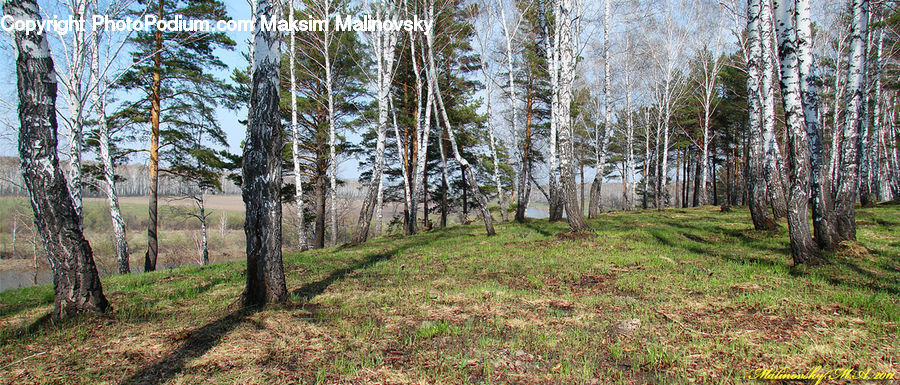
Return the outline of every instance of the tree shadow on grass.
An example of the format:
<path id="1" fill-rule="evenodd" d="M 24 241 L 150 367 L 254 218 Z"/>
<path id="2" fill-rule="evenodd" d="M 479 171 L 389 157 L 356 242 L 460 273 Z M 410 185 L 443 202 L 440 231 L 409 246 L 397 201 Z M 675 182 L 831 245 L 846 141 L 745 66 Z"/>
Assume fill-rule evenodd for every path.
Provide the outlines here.
<path id="1" fill-rule="evenodd" d="M 209 323 L 191 332 L 184 343 L 174 351 L 161 359 L 142 368 L 132 375 L 121 382 L 123 384 L 157 384 L 165 382 L 172 378 L 183 370 L 187 362 L 203 355 L 219 343 L 225 335 L 245 321 L 247 317 L 259 311 L 259 308 L 242 308 L 231 312 L 225 316 Z"/>
<path id="2" fill-rule="evenodd" d="M 675 242 L 658 230 L 650 230 L 649 233 L 660 243 L 672 248 L 681 249 L 698 254 L 721 258 L 736 263 L 763 265 L 776 268 L 789 268 L 791 276 L 798 277 L 806 275 L 802 270 L 794 269 L 790 260 L 791 250 L 787 244 L 783 248 L 759 245 L 759 241 L 739 230 L 725 228 L 721 226 L 715 226 L 707 229 L 699 228 L 684 224 L 667 221 L 663 224 L 679 230 L 679 234 L 692 242 L 687 244 Z M 828 259 L 832 264 L 841 269 L 837 271 L 819 271 L 818 274 L 832 285 L 849 287 L 894 295 L 900 294 L 900 287 L 890 274 L 880 275 L 864 268 L 845 257 L 832 254 Z M 722 253 L 715 250 L 716 242 L 712 242 L 687 231 L 718 231 L 729 237 L 741 240 L 746 245 L 757 250 L 782 256 L 784 260 L 753 257 L 743 255 Z M 878 256 L 885 257 L 879 253 L 873 253 Z"/>
<path id="3" fill-rule="evenodd" d="M 333 271 L 326 277 L 318 281 L 308 283 L 290 292 L 291 296 L 298 296 L 302 302 L 307 302 L 316 296 L 324 292 L 329 286 L 335 282 L 343 279 L 348 275 L 358 270 L 367 268 L 378 262 L 387 260 L 398 253 L 398 249 L 390 252 L 374 254 L 365 259 L 345 268 Z"/>
<path id="4" fill-rule="evenodd" d="M 51 312 L 49 312 L 30 323 L 26 326 L 0 332 L 0 346 L 4 346 L 11 342 L 36 333 L 49 328 L 55 325 L 51 318 Z"/>
<path id="5" fill-rule="evenodd" d="M 167 381 L 183 371 L 188 361 L 201 357 L 218 344 L 224 336 L 248 320 L 248 317 L 263 309 L 256 307 L 238 309 L 189 333 L 187 339 L 176 350 L 159 360 L 145 366 L 120 383 L 125 384 L 156 385 Z M 290 293 L 299 297 L 302 302 L 291 307 L 303 307 L 314 297 L 324 292 L 331 284 L 344 278 L 355 271 L 366 268 L 380 261 L 388 260 L 399 251 L 395 250 L 391 252 L 370 255 L 367 259 L 358 262 L 348 267 L 331 272 L 328 276 L 318 281 L 308 283 Z"/>

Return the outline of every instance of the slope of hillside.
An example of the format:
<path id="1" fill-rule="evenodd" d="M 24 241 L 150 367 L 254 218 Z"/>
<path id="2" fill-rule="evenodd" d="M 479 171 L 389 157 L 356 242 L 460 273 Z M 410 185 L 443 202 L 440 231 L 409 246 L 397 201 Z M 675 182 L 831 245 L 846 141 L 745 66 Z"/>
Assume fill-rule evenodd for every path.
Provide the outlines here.
<path id="1" fill-rule="evenodd" d="M 851 243 L 829 256 L 834 264 L 813 269 L 791 270 L 785 226 L 772 233 L 752 231 L 747 210 L 720 213 L 717 208 L 610 213 L 590 222 L 592 232 L 567 234 L 565 224 L 534 220 L 526 224 L 499 224 L 497 237 L 487 238 L 479 225 L 461 226 L 408 237 L 380 238 L 359 247 L 335 248 L 285 256 L 290 303 L 258 311 L 237 309 L 236 302 L 244 283 L 242 262 L 106 278 L 103 285 L 115 309 L 111 314 L 52 324 L 46 320 L 53 289 L 45 286 L 0 293 L 0 383 L 302 383 L 306 384 L 621 383 L 748 383 L 757 369 L 786 367 L 799 374 L 821 365 L 824 371 L 842 368 L 900 373 L 897 341 L 900 312 L 900 205 L 885 205 L 858 212 L 860 242 Z"/>

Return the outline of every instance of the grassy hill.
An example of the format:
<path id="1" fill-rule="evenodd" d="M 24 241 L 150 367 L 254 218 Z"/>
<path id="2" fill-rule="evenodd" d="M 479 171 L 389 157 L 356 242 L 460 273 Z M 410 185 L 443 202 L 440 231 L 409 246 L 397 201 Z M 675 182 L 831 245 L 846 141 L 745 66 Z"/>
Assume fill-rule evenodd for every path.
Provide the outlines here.
<path id="1" fill-rule="evenodd" d="M 788 367 L 791 372 L 803 373 L 816 366 L 897 372 L 900 308 L 900 205 L 886 205 L 858 211 L 859 240 L 828 256 L 835 264 L 811 269 L 791 270 L 786 230 L 754 232 L 746 209 L 721 214 L 717 208 L 610 213 L 590 222 L 593 232 L 570 234 L 563 223 L 499 224 L 498 236 L 487 238 L 479 225 L 462 226 L 406 237 L 381 237 L 361 246 L 307 252 L 284 257 L 291 303 L 255 311 L 238 309 L 235 304 L 244 283 L 242 262 L 106 278 L 102 283 L 115 311 L 106 316 L 84 317 L 60 324 L 47 322 L 53 288 L 45 286 L 0 293 L 0 383 L 302 383 L 306 384 L 515 383 L 750 383 L 755 369 Z"/>

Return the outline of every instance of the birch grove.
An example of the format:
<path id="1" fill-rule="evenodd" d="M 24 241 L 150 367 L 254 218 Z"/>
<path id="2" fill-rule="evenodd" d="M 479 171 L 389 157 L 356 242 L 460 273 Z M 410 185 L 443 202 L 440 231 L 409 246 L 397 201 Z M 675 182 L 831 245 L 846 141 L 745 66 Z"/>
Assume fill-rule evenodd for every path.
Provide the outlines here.
<path id="1" fill-rule="evenodd" d="M 57 287 L 58 319 L 83 311 L 105 310 L 99 275 L 130 272 L 134 242 L 145 242 L 143 271 L 174 267 L 183 248 L 165 243 L 178 237 L 160 233 L 169 197 L 192 197 L 191 223 L 199 264 L 221 260 L 215 232 L 208 240 L 208 216 L 219 210 L 211 196 L 241 191 L 245 206 L 247 284 L 243 303 L 251 307 L 288 298 L 282 263 L 282 202 L 290 203 L 290 252 L 319 248 L 477 223 L 489 236 L 534 220 L 566 221 L 570 232 L 582 232 L 612 216 L 606 211 L 646 209 L 668 216 L 672 208 L 720 205 L 723 212 L 746 209 L 761 237 L 776 237 L 779 227 L 787 227 L 793 265 L 820 265 L 857 238 L 856 205 L 868 208 L 900 196 L 900 126 L 898 122 L 897 44 L 900 40 L 895 3 L 854 0 L 819 5 L 808 0 L 603 0 L 352 1 L 348 0 L 265 0 L 230 10 L 224 2 L 69 0 L 55 6 L 78 19 L 96 15 L 172 17 L 190 15 L 213 20 L 283 18 L 275 29 L 258 25 L 241 47 L 247 61 L 241 69 L 227 53 L 241 34 L 89 29 L 11 36 L 16 49 L 20 110 L 19 145 L 22 175 L 10 170 L 0 192 L 30 195 L 41 233 L 70 231 L 72 240 L 42 239 L 52 265 L 65 262 L 79 270 L 54 272 L 62 280 L 85 274 L 85 288 Z M 93 233 L 92 198 L 103 198 L 104 235 L 111 245 L 93 254 L 83 235 Z M 6 13 L 37 21 L 34 0 L 4 1 Z M 147 218 L 134 219 L 125 195 L 147 198 Z M 368 20 L 350 28 L 341 17 L 368 14 Z M 321 30 L 283 27 L 325 19 Z M 219 238 L 229 237 L 229 216 L 223 212 Z M 25 139 L 41 142 L 53 151 L 22 147 Z M 13 223 L 12 237 L 21 243 L 20 222 Z M 205 185 L 197 175 L 208 171 L 216 177 Z M 146 236 L 132 232 L 135 226 L 147 226 Z M 282 176 L 294 184 L 282 192 Z M 218 76 L 234 69 L 230 80 Z M 49 75 L 54 82 L 35 83 Z"/>

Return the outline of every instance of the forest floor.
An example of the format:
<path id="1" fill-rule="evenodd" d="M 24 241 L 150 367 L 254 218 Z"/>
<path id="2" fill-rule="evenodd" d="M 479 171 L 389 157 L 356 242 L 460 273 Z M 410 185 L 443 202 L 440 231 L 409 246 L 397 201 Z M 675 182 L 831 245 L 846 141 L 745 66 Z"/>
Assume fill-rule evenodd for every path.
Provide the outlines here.
<path id="1" fill-rule="evenodd" d="M 591 232 L 566 233 L 566 224 L 534 219 L 525 224 L 499 223 L 497 237 L 487 237 L 479 225 L 458 226 L 407 237 L 381 237 L 357 247 L 339 247 L 284 256 L 290 302 L 260 310 L 240 310 L 236 304 L 244 283 L 244 264 L 239 262 L 105 278 L 102 284 L 114 310 L 106 315 L 81 317 L 55 325 L 47 320 L 54 292 L 48 285 L 0 293 L 0 383 L 144 383 L 462 384 L 753 383 L 759 369 L 786 369 L 785 373 L 803 373 L 822 365 L 821 373 L 837 369 L 900 373 L 900 204 L 858 210 L 859 242 L 849 242 L 828 256 L 833 265 L 792 270 L 785 225 L 773 232 L 753 231 L 745 208 L 722 214 L 716 207 L 608 213 L 590 222 Z"/>

